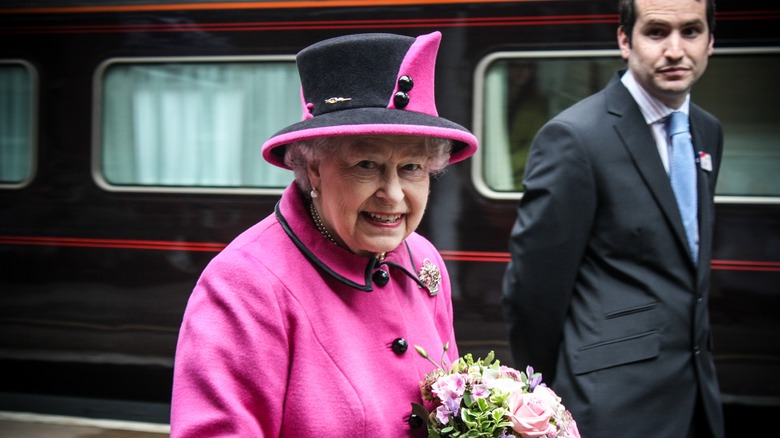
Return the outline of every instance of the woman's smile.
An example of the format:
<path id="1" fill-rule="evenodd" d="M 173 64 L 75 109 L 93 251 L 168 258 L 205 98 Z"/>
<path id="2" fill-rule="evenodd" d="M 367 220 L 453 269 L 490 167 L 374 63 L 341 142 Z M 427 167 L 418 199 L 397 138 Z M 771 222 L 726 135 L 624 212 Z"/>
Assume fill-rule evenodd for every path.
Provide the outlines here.
<path id="1" fill-rule="evenodd" d="M 317 187 L 321 195 L 313 201 L 326 229 L 340 245 L 357 254 L 372 255 L 393 250 L 416 229 L 421 220 L 428 200 L 430 177 L 428 171 L 430 157 L 424 146 L 424 140 L 418 137 L 385 136 L 381 137 L 356 137 L 343 137 L 334 154 L 327 155 L 311 171 L 312 186 Z"/>
<path id="2" fill-rule="evenodd" d="M 403 216 L 402 214 L 381 214 L 377 213 L 363 212 L 362 215 L 368 220 L 372 222 L 377 222 L 384 225 L 390 225 L 400 223 Z"/>

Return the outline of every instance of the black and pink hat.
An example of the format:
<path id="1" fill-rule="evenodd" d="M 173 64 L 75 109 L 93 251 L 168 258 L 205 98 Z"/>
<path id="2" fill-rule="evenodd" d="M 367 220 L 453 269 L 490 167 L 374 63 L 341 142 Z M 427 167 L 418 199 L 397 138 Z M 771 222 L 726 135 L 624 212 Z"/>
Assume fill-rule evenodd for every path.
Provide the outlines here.
<path id="1" fill-rule="evenodd" d="M 349 135 L 406 135 L 440 137 L 453 140 L 453 149 L 449 162 L 453 163 L 471 156 L 477 149 L 478 143 L 474 135 L 464 127 L 438 116 L 434 96 L 434 79 L 435 61 L 441 37 L 440 31 L 415 38 L 391 34 L 359 34 L 334 38 L 317 43 L 301 51 L 297 56 L 297 63 L 302 85 L 303 120 L 278 132 L 262 145 L 262 155 L 269 163 L 288 169 L 284 162 L 284 147 L 294 141 L 318 137 Z"/>

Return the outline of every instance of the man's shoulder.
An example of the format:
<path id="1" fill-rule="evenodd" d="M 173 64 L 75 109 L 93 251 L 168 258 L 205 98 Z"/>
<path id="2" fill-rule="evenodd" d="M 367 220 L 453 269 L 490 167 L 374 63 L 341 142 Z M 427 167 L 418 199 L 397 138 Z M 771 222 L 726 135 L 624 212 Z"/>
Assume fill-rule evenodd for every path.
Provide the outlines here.
<path id="1" fill-rule="evenodd" d="M 606 89 L 603 89 L 580 100 L 561 112 L 561 115 L 565 116 L 570 113 L 574 113 L 586 111 L 593 111 L 595 107 L 602 107 L 606 101 L 607 96 L 606 93 Z"/>
<path id="2" fill-rule="evenodd" d="M 607 108 L 608 94 L 606 88 L 576 102 L 551 119 L 551 122 L 559 122 L 574 126 L 589 127 L 593 127 L 593 123 L 606 117 L 608 113 Z"/>
<path id="3" fill-rule="evenodd" d="M 713 124 L 716 125 L 721 125 L 720 120 L 716 116 L 705 109 L 696 104 L 691 101 L 690 110 L 691 117 L 699 119 L 703 123 Z"/>

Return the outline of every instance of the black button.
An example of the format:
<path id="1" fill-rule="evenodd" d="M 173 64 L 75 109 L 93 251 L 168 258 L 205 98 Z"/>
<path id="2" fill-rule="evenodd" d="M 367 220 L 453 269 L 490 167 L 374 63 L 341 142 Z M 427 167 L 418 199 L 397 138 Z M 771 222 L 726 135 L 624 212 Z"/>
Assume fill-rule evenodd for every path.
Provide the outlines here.
<path id="1" fill-rule="evenodd" d="M 408 420 L 409 426 L 415 429 L 420 428 L 423 424 L 423 420 L 419 416 L 415 414 L 411 414 Z"/>
<path id="2" fill-rule="evenodd" d="M 406 352 L 408 348 L 408 343 L 405 339 L 401 338 L 398 338 L 393 341 L 392 345 L 392 349 L 395 353 L 400 354 L 402 354 Z"/>
<path id="3" fill-rule="evenodd" d="M 406 75 L 402 75 L 398 80 L 398 89 L 401 91 L 406 92 L 410 91 L 413 87 L 414 83 L 411 77 Z"/>
<path id="4" fill-rule="evenodd" d="M 396 108 L 401 109 L 405 108 L 408 104 L 410 99 L 408 94 L 404 92 L 398 91 L 394 96 L 394 103 Z"/>
<path id="5" fill-rule="evenodd" d="M 382 269 L 379 269 L 373 274 L 372 278 L 374 283 L 381 287 L 386 286 L 389 281 L 389 276 L 388 272 Z"/>

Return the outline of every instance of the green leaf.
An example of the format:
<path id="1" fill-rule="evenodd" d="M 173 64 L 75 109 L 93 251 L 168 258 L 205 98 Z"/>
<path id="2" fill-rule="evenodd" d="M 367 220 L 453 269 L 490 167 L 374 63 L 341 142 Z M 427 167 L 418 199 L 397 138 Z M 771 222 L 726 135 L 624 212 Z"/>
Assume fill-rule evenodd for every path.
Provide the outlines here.
<path id="1" fill-rule="evenodd" d="M 469 392 L 465 392 L 463 396 L 463 401 L 466 407 L 467 407 L 471 408 L 474 402 Z"/>
<path id="2" fill-rule="evenodd" d="M 426 429 L 430 423 L 430 413 L 426 410 L 424 406 L 416 403 L 411 403 L 412 407 L 412 413 L 415 414 L 425 421 Z"/>
<path id="3" fill-rule="evenodd" d="M 486 366 L 489 366 L 493 361 L 495 357 L 494 352 L 495 351 L 490 351 L 484 360 Z"/>

